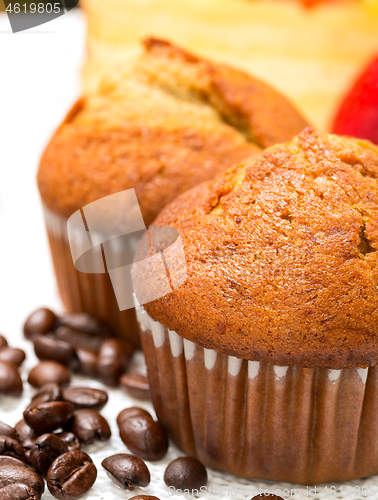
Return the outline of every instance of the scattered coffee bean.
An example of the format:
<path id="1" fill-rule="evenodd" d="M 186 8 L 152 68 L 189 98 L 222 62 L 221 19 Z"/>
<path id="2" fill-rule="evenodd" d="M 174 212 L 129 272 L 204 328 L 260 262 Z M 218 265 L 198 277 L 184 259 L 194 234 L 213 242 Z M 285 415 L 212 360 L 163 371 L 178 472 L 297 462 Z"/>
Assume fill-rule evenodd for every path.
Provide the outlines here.
<path id="1" fill-rule="evenodd" d="M 0 469 L 2 466 L 9 465 L 15 465 L 23 467 L 27 467 L 27 465 L 21 460 L 17 458 L 9 456 L 1 455 L 0 456 Z M 0 493 L 0 497 L 1 499 L 1 495 Z"/>
<path id="2" fill-rule="evenodd" d="M 152 418 L 150 414 L 145 410 L 141 408 L 137 407 L 132 407 L 124 409 L 120 412 L 117 418 L 117 424 L 119 428 L 122 426 L 124 421 L 130 417 L 139 415 L 143 416 L 147 418 Z"/>
<path id="3" fill-rule="evenodd" d="M 39 404 L 45 403 L 53 401 L 62 401 L 63 399 L 62 389 L 58 384 L 54 383 L 47 383 L 40 387 L 37 391 L 32 398 L 30 405 L 36 406 Z"/>
<path id="4" fill-rule="evenodd" d="M 100 336 L 93 336 L 92 334 L 85 332 L 80 332 L 65 326 L 60 326 L 55 333 L 55 338 L 58 340 L 63 341 L 68 343 L 75 348 L 83 348 L 90 349 L 96 352 L 98 352 L 104 340 L 104 338 Z"/>
<path id="5" fill-rule="evenodd" d="M 148 400 L 150 398 L 149 393 L 149 385 L 148 380 L 146 376 L 141 374 L 130 372 L 122 375 L 119 380 L 120 385 L 123 390 L 130 396 L 136 399 L 144 400 Z"/>
<path id="6" fill-rule="evenodd" d="M 265 500 L 263 499 L 270 500 L 285 500 L 280 496 L 278 496 L 271 493 L 266 494 L 264 493 L 260 494 L 259 494 L 253 497 L 252 496 L 252 500 Z"/>
<path id="7" fill-rule="evenodd" d="M 98 353 L 94 350 L 82 347 L 76 347 L 76 354 L 78 361 L 77 371 L 81 373 L 89 376 L 94 378 L 97 377 L 97 365 Z"/>
<path id="8" fill-rule="evenodd" d="M 8 456 L 16 458 L 22 460 L 24 459 L 25 455 L 23 447 L 20 442 L 7 436 L 0 436 L 0 455 Z"/>
<path id="9" fill-rule="evenodd" d="M 90 315 L 86 313 L 69 313 L 61 316 L 58 320 L 58 325 L 68 327 L 75 331 L 89 333 L 89 334 L 99 336 L 103 338 L 107 338 L 113 336 L 112 332 L 109 326 L 103 322 Z"/>
<path id="10" fill-rule="evenodd" d="M 138 495 L 139 496 L 130 497 L 130 500 L 160 500 L 159 498 L 154 496 Z"/>
<path id="11" fill-rule="evenodd" d="M 24 418 L 27 424 L 33 429 L 41 434 L 51 432 L 56 429 L 64 427 L 73 415 L 75 408 L 74 404 L 62 401 L 53 401 L 51 402 L 43 403 L 36 406 L 30 405 L 24 412 Z"/>
<path id="12" fill-rule="evenodd" d="M 82 447 L 81 446 L 80 442 L 76 434 L 72 433 L 74 432 L 62 431 L 64 432 L 59 432 L 55 434 L 62 439 L 66 444 L 68 447 L 68 451 L 73 451 L 78 450 Z"/>
<path id="13" fill-rule="evenodd" d="M 146 411 L 147 415 L 141 413 L 125 418 L 118 417 L 120 434 L 122 440 L 132 453 L 146 460 L 154 461 L 159 460 L 165 456 L 168 448 L 168 440 L 166 432 L 160 422 L 154 420 Z"/>
<path id="14" fill-rule="evenodd" d="M 30 449 L 33 445 L 35 441 L 39 436 L 40 434 L 36 432 L 26 423 L 24 418 L 15 425 L 15 429 L 17 433 L 18 439 L 19 441 L 26 450 Z"/>
<path id="15" fill-rule="evenodd" d="M 97 440 L 105 441 L 111 438 L 111 431 L 108 423 L 102 415 L 96 411 L 91 409 L 81 409 L 74 412 L 72 420 L 69 423 L 69 430 L 76 434 L 82 443 L 89 444 Z"/>
<path id="16" fill-rule="evenodd" d="M 65 366 L 61 364 L 54 361 L 42 361 L 31 370 L 29 374 L 28 381 L 33 387 L 39 388 L 46 384 L 52 382 L 62 386 L 67 386 L 70 382 L 70 375 L 68 371 Z"/>
<path id="17" fill-rule="evenodd" d="M 0 349 L 0 360 L 3 361 L 11 363 L 18 367 L 22 364 L 25 359 L 25 352 L 18 348 L 4 347 Z"/>
<path id="18" fill-rule="evenodd" d="M 0 394 L 7 395 L 15 397 L 20 397 L 23 391 L 23 387 L 22 380 L 16 366 L 14 364 L 4 361 L 0 361 Z"/>
<path id="19" fill-rule="evenodd" d="M 88 387 L 69 387 L 63 390 L 63 399 L 74 404 L 77 409 L 83 409 L 87 408 L 92 409 L 99 411 L 105 406 L 108 400 L 108 396 L 106 392 L 101 390 Z"/>
<path id="20" fill-rule="evenodd" d="M 39 500 L 34 490 L 29 486 L 25 484 L 18 483 L 14 483 L 1 488 L 0 492 L 0 496 L 1 500 Z"/>
<path id="21" fill-rule="evenodd" d="M 175 460 L 174 460 L 168 465 L 164 474 L 164 482 L 168 487 L 172 486 L 176 489 L 185 490 L 192 490 L 199 489 L 207 483 L 207 473 L 206 469 L 200 461 L 191 457 L 181 457 Z"/>
<path id="22" fill-rule="evenodd" d="M 138 457 L 128 454 L 115 454 L 115 455 L 108 457 L 102 461 L 102 465 L 107 472 L 108 475 L 112 481 L 123 489 L 131 491 L 139 487 L 146 487 L 150 482 L 150 473 L 145 463 Z"/>
<path id="23" fill-rule="evenodd" d="M 68 367 L 72 363 L 76 356 L 75 351 L 73 346 L 67 342 L 61 340 L 57 340 L 48 336 L 36 335 L 33 339 L 34 349 L 36 356 L 41 360 L 46 360 L 55 361 L 60 363 Z"/>
<path id="24" fill-rule="evenodd" d="M 37 472 L 43 476 L 46 476 L 48 469 L 57 457 L 69 451 L 66 443 L 61 438 L 54 434 L 44 434 L 35 441 L 30 453 L 30 463 Z"/>
<path id="25" fill-rule="evenodd" d="M 8 345 L 8 343 L 6 339 L 3 335 L 0 334 L 0 348 L 7 347 Z"/>
<path id="26" fill-rule="evenodd" d="M 75 500 L 80 498 L 85 495 L 95 482 L 97 475 L 97 470 L 90 457 L 84 452 L 78 450 L 65 453 L 57 458 L 50 467 L 47 473 L 47 485 L 50 492 L 53 496 L 59 500 Z"/>
<path id="27" fill-rule="evenodd" d="M 3 492 L 3 488 L 10 485 L 17 484 L 23 484 L 34 490 L 36 496 L 38 500 L 40 499 L 43 493 L 44 489 L 44 482 L 42 478 L 39 474 L 32 470 L 26 467 L 13 465 L 5 465 L 0 468 L 0 491 Z"/>
<path id="28" fill-rule="evenodd" d="M 30 339 L 36 334 L 41 334 L 43 335 L 53 331 L 55 325 L 56 317 L 54 313 L 50 310 L 46 308 L 40 308 L 32 313 L 25 322 L 23 330 L 26 338 Z"/>
<path id="29" fill-rule="evenodd" d="M 2 422 L 0 422 L 0 435 L 10 437 L 10 438 L 18 440 L 17 432 L 16 432 L 14 428 Z"/>
<path id="30" fill-rule="evenodd" d="M 99 352 L 97 364 L 97 372 L 100 379 L 106 385 L 114 387 L 118 386 L 120 376 L 126 371 L 134 349 L 124 342 L 116 339 L 108 339 L 103 342 Z"/>

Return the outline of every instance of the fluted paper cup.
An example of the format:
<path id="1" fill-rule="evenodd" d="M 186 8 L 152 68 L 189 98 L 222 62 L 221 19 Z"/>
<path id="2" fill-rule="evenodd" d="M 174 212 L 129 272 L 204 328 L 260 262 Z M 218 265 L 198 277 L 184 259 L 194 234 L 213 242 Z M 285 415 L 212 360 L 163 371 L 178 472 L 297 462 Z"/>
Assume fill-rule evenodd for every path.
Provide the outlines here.
<path id="1" fill-rule="evenodd" d="M 117 335 L 133 343 L 136 347 L 140 347 L 140 341 L 134 309 L 129 309 L 120 311 L 109 274 L 107 273 L 96 272 L 96 260 L 93 258 L 93 272 L 80 272 L 75 269 L 73 262 L 67 231 L 67 219 L 56 214 L 44 206 L 44 212 L 51 252 L 58 288 L 65 309 L 69 312 L 85 312 L 93 315 L 109 323 Z M 118 239 L 107 241 L 107 249 L 113 261 L 122 261 L 124 248 Z M 133 241 L 129 235 L 129 243 L 136 246 L 138 238 Z M 80 232 L 78 231 L 75 239 L 80 239 Z M 90 258 L 87 254 L 86 259 Z"/>
<path id="2" fill-rule="evenodd" d="M 145 354 L 153 402 L 159 419 L 167 429 L 175 443 L 187 454 L 199 458 L 207 467 L 229 472 L 240 477 L 292 482 L 309 485 L 360 478 L 378 473 L 378 369 L 374 367 L 366 369 L 356 368 L 333 370 L 319 367 L 277 366 L 265 363 L 240 359 L 206 348 L 189 341 L 150 318 L 145 310 L 139 306 L 137 313 L 143 348 Z"/>

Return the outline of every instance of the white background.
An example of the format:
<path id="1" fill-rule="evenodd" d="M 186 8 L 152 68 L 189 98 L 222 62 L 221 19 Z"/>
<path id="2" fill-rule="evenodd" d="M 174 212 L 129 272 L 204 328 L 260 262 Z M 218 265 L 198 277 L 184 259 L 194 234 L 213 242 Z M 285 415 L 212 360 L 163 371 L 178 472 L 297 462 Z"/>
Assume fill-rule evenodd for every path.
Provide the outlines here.
<path id="1" fill-rule="evenodd" d="M 80 69 L 85 53 L 85 24 L 80 12 L 73 11 L 49 23 L 25 32 L 12 34 L 6 14 L 0 14 L 0 330 L 8 339 L 10 345 L 23 347 L 29 356 L 21 372 L 25 381 L 29 370 L 37 361 L 31 347 L 22 337 L 22 325 L 27 315 L 34 309 L 43 305 L 60 312 L 62 308 L 56 289 L 35 178 L 41 153 L 48 140 L 80 92 Z M 140 403 L 124 395 L 118 390 L 111 390 L 109 403 L 102 412 L 111 425 L 113 433 L 111 441 L 89 446 L 84 449 L 92 456 L 98 469 L 98 478 L 95 485 L 86 498 L 90 500 L 128 498 L 138 494 L 156 495 L 162 499 L 181 497 L 170 496 L 162 479 L 166 465 L 180 454 L 172 444 L 165 459 L 156 464 L 147 463 L 153 476 L 151 485 L 143 490 L 139 489 L 133 493 L 123 492 L 112 484 L 101 467 L 101 460 L 114 453 L 128 451 L 118 437 L 115 418 L 121 409 Z M 285 486 L 238 479 L 229 475 L 209 471 L 209 488 L 218 495 L 200 495 L 204 498 L 251 498 L 251 491 L 261 486 L 272 491 Z M 17 422 L 32 393 L 31 389 L 26 382 L 22 400 L 0 397 L 0 419 L 12 425 Z M 356 481 L 348 485 L 372 487 L 377 494 L 368 498 L 378 498 L 378 486 L 377 477 L 364 481 Z M 101 387 L 98 382 L 76 377 L 73 382 Z M 343 492 L 336 496 L 350 499 L 367 498 L 366 496 L 345 494 L 346 483 Z M 333 498 L 318 487 L 316 498 Z M 301 488 L 300 498 L 307 498 L 306 488 Z M 52 499 L 51 494 L 45 493 L 44 500 Z M 135 362 L 140 368 L 142 361 L 141 356 Z M 151 411 L 150 403 L 140 405 Z"/>

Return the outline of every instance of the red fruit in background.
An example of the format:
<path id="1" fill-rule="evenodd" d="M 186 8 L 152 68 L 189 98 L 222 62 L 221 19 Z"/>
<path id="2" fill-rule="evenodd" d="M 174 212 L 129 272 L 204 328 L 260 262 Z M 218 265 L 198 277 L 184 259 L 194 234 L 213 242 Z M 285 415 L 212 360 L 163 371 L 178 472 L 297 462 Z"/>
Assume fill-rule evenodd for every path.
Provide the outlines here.
<path id="1" fill-rule="evenodd" d="M 368 139 L 378 145 L 378 57 L 372 61 L 364 72 L 356 82 L 351 90 L 342 103 L 334 121 L 332 132 L 342 135 L 347 135 L 364 139 Z"/>
<path id="2" fill-rule="evenodd" d="M 315 7 L 319 4 L 323 3 L 328 4 L 338 3 L 342 1 L 343 0 L 300 0 L 303 6 L 308 9 L 311 9 Z"/>

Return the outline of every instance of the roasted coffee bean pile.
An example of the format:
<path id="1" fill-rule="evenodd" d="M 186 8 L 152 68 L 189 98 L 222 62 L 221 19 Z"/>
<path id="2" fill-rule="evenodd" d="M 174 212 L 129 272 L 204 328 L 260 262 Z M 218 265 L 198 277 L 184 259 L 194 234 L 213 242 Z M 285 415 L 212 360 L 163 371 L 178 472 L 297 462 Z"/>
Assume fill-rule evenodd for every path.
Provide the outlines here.
<path id="1" fill-rule="evenodd" d="M 23 384 L 18 369 L 25 359 L 25 354 L 23 350 L 16 348 L 9 347 L 6 338 L 2 335 L 0 335 L 0 394 L 17 397 L 21 396 L 23 389 Z"/>
<path id="2" fill-rule="evenodd" d="M 33 342 L 36 354 L 41 361 L 29 372 L 28 381 L 37 390 L 23 413 L 23 418 L 13 427 L 0 422 L 0 500 L 40 500 L 45 489 L 45 479 L 48 490 L 56 499 L 75 500 L 84 496 L 96 481 L 97 471 L 90 456 L 81 449 L 81 445 L 110 440 L 111 431 L 107 420 L 99 413 L 107 403 L 109 397 L 105 391 L 88 387 L 70 386 L 70 369 L 99 378 L 104 383 L 113 387 L 119 384 L 134 398 L 147 399 L 149 391 L 147 380 L 144 376 L 134 373 L 126 373 L 133 351 L 129 344 L 112 337 L 108 327 L 87 314 L 73 314 L 57 317 L 51 310 L 43 308 L 36 311 L 25 322 L 23 334 Z M 113 482 L 124 490 L 132 491 L 139 487 L 147 487 L 150 483 L 150 472 L 144 460 L 155 461 L 162 459 L 167 453 L 169 442 L 164 427 L 146 411 L 136 406 L 124 409 L 116 418 L 121 439 L 133 454 L 119 453 L 103 459 L 102 465 Z M 207 472 L 203 465 L 194 458 L 184 457 L 170 462 L 163 477 L 167 485 L 180 489 L 198 489 L 207 482 Z M 17 368 L 26 358 L 22 350 L 9 348 L 5 338 L 0 335 L 0 393 L 16 396 L 22 394 L 22 383 Z M 156 496 L 138 495 L 133 500 L 159 500 Z"/>
<path id="3" fill-rule="evenodd" d="M 98 440 L 108 440 L 111 435 L 108 423 L 99 413 L 109 399 L 105 391 L 87 387 L 62 387 L 54 381 L 40 387 L 23 413 L 23 419 L 18 422 L 14 428 L 4 423 L 0 423 L 0 499 L 25 500 L 40 499 L 44 489 L 44 478 L 52 495 L 59 499 L 71 500 L 82 497 L 95 482 L 97 471 L 90 457 L 80 449 L 81 445 Z"/>
<path id="4" fill-rule="evenodd" d="M 43 386 L 37 391 L 23 414 L 24 418 L 13 428 L 0 421 L 0 498 L 16 500 L 40 500 L 45 487 L 44 478 L 51 494 L 57 499 L 74 500 L 83 497 L 96 481 L 97 471 L 89 455 L 80 449 L 81 445 L 110 439 L 111 433 L 107 420 L 97 411 L 104 407 L 108 398 L 105 391 L 86 387 L 71 387 L 63 388 L 53 382 Z M 132 491 L 139 487 L 147 487 L 150 483 L 150 473 L 143 459 L 158 460 L 164 457 L 168 448 L 168 439 L 164 429 L 147 411 L 137 407 L 132 407 L 123 410 L 116 418 L 122 440 L 135 455 L 123 453 L 113 455 L 103 460 L 102 465 L 113 482 L 125 490 Z M 198 460 L 188 457 L 182 457 L 168 464 L 164 477 L 166 484 L 182 490 L 198 489 L 207 483 L 207 471 Z M 135 500 L 156 500 L 156 497 L 138 495 Z"/>
<path id="5" fill-rule="evenodd" d="M 134 352 L 134 347 L 129 343 L 123 340 L 114 338 L 110 327 L 87 313 L 74 313 L 57 316 L 52 310 L 41 308 L 32 313 L 24 323 L 24 336 L 33 343 L 35 354 L 42 363 L 32 370 L 29 375 L 29 383 L 35 387 L 39 387 L 47 381 L 54 381 L 62 385 L 67 385 L 70 381 L 70 371 L 81 373 L 100 380 L 111 388 L 120 385 L 123 390 L 131 396 L 138 399 L 149 399 L 149 389 L 147 378 L 143 375 L 135 373 L 127 373 L 130 362 Z"/>

